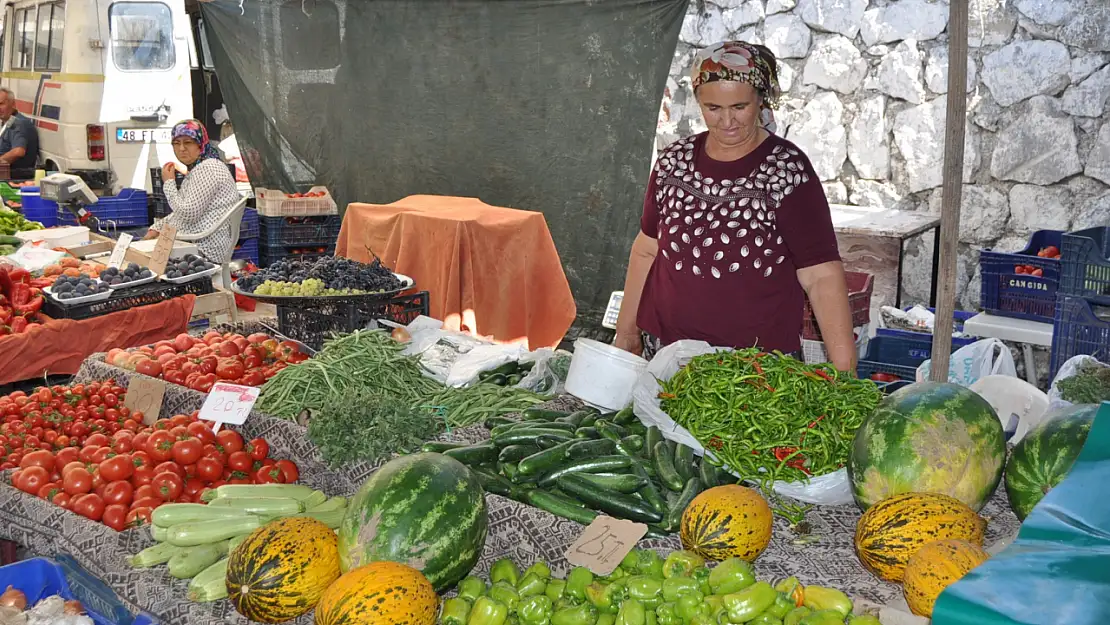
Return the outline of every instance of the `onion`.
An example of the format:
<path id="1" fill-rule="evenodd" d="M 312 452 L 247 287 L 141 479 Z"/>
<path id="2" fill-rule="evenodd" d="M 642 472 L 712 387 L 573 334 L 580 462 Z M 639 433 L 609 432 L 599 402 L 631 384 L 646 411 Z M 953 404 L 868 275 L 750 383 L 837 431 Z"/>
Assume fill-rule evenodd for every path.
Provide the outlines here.
<path id="1" fill-rule="evenodd" d="M 26 595 L 21 591 L 9 585 L 5 591 L 0 596 L 0 606 L 14 607 L 20 610 L 25 610 L 27 603 Z"/>
<path id="2" fill-rule="evenodd" d="M 85 611 L 81 603 L 76 600 L 67 600 L 64 604 L 64 614 L 69 615 L 81 615 L 85 613 Z"/>
<path id="3" fill-rule="evenodd" d="M 391 334 L 392 339 L 400 343 L 406 343 L 411 340 L 411 336 L 407 329 L 402 327 L 398 327 L 393 330 Z"/>

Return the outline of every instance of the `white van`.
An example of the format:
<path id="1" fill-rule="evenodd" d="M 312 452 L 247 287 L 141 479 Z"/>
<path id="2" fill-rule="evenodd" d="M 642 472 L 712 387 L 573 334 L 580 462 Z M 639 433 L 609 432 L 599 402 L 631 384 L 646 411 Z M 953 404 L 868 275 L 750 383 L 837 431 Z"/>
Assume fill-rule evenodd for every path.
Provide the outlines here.
<path id="1" fill-rule="evenodd" d="M 185 10 L 185 0 L 3 0 L 3 23 L 0 35 L 0 84 L 15 92 L 18 110 L 35 121 L 40 141 L 40 163 L 47 169 L 80 175 L 93 187 L 115 193 L 122 187 L 150 190 L 150 169 L 173 159 L 169 133 L 176 122 L 193 116 L 193 102 L 190 78 L 192 45 L 190 23 Z"/>

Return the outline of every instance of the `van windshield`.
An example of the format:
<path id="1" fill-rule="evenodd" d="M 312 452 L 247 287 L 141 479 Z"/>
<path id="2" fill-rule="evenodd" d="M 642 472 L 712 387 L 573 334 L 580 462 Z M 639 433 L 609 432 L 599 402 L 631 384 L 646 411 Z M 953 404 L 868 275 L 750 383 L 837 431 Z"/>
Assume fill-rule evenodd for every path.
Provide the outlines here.
<path id="1" fill-rule="evenodd" d="M 171 11 L 167 5 L 159 2 L 114 3 L 109 9 L 109 24 L 113 62 L 121 71 L 170 70 L 176 62 Z"/>

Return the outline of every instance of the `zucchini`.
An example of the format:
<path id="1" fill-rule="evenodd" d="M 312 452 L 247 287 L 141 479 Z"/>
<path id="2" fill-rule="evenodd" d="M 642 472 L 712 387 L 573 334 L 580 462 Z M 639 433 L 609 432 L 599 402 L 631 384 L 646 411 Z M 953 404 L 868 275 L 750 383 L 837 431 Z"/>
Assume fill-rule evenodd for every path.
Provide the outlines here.
<path id="1" fill-rule="evenodd" d="M 657 512 L 638 498 L 597 487 L 576 474 L 567 474 L 559 477 L 558 482 L 560 489 L 579 499 L 588 506 L 592 507 L 615 517 L 646 523 L 657 523 L 663 519 L 663 515 Z"/>
<path id="2" fill-rule="evenodd" d="M 535 481 L 535 477 L 521 474 L 518 467 L 519 463 L 499 463 L 498 467 L 501 474 L 508 478 L 513 484 L 520 485 Z"/>
<path id="3" fill-rule="evenodd" d="M 624 494 L 632 494 L 637 492 L 647 483 L 647 479 L 636 475 L 622 474 L 600 474 L 578 473 L 577 476 L 599 488 L 611 490 Z"/>
<path id="4" fill-rule="evenodd" d="M 698 466 L 698 476 L 703 488 L 708 489 L 720 485 L 717 475 L 716 468 L 712 466 L 703 455 Z"/>
<path id="5" fill-rule="evenodd" d="M 612 420 L 615 424 L 623 426 L 627 426 L 638 422 L 638 420 L 634 413 L 633 406 L 629 405 L 617 413 Z"/>
<path id="6" fill-rule="evenodd" d="M 537 438 L 537 444 L 540 450 L 544 450 L 549 449 L 565 442 L 570 443 L 577 442 L 574 440 L 569 440 L 562 437 L 558 437 L 547 435 L 542 435 Z"/>
<path id="7" fill-rule="evenodd" d="M 564 411 L 556 411 L 543 409 L 534 407 L 530 407 L 521 412 L 522 418 L 528 420 L 539 420 L 554 421 L 554 420 L 567 417 L 568 413 Z"/>
<path id="8" fill-rule="evenodd" d="M 619 441 L 622 436 L 626 435 L 626 431 L 621 427 L 614 424 L 608 421 L 602 420 L 598 420 L 594 426 L 602 437 L 613 440 L 614 442 Z"/>
<path id="9" fill-rule="evenodd" d="M 505 386 L 507 382 L 507 376 L 500 374 L 493 374 L 488 377 L 484 380 L 482 382 L 499 386 Z"/>
<path id="10" fill-rule="evenodd" d="M 679 444 L 674 455 L 674 468 L 684 482 L 697 475 L 695 464 L 695 455 L 693 449 L 683 444 Z"/>
<path id="11" fill-rule="evenodd" d="M 577 501 L 562 494 L 549 492 L 539 489 L 535 489 L 525 494 L 525 499 L 528 504 L 546 511 L 552 514 L 575 521 L 584 525 L 588 525 L 598 516 L 596 512 L 587 508 Z"/>
<path id="12" fill-rule="evenodd" d="M 678 529 L 681 524 L 682 515 L 686 508 L 701 491 L 701 483 L 699 478 L 695 476 L 690 478 L 686 483 L 679 496 L 669 510 L 663 527 L 673 531 Z"/>
<path id="13" fill-rule="evenodd" d="M 165 542 L 167 538 L 168 528 L 164 527 L 151 523 L 151 534 L 153 539 L 158 542 Z"/>
<path id="14" fill-rule="evenodd" d="M 538 428 L 530 428 L 516 429 L 497 435 L 492 435 L 492 442 L 498 446 L 504 446 L 516 444 L 535 444 L 537 438 L 542 435 L 561 436 L 567 439 L 572 437 L 571 433 L 561 429 L 549 428 Z"/>
<path id="15" fill-rule="evenodd" d="M 653 465 L 656 470 L 657 476 L 663 486 L 673 491 L 680 491 L 684 485 L 684 481 L 676 471 L 671 456 L 667 440 L 663 442 L 657 443 L 653 451 Z"/>
<path id="16" fill-rule="evenodd" d="M 578 423 L 579 427 L 592 427 L 596 422 L 600 416 L 596 411 L 583 411 L 589 413 Z"/>
<path id="17" fill-rule="evenodd" d="M 213 564 L 196 575 L 189 583 L 186 597 L 192 602 L 209 602 L 227 598 L 228 594 L 226 583 L 226 574 L 230 558 L 225 557 Z"/>
<path id="18" fill-rule="evenodd" d="M 421 447 L 421 452 L 442 453 L 448 450 L 461 448 L 468 446 L 468 443 L 437 441 L 431 441 L 424 443 Z"/>
<path id="19" fill-rule="evenodd" d="M 168 563 L 168 568 L 170 575 L 178 579 L 188 579 L 194 577 L 226 556 L 228 552 L 228 541 L 224 541 L 218 543 L 204 544 L 185 549 L 173 556 Z"/>
<path id="20" fill-rule="evenodd" d="M 548 471 L 557 464 L 566 459 L 567 450 L 576 441 L 568 440 L 549 448 L 544 449 L 521 460 L 518 466 L 519 474 L 526 476 L 537 476 Z"/>
<path id="21" fill-rule="evenodd" d="M 491 442 L 477 444 L 443 451 L 443 455 L 450 457 L 466 465 L 478 465 L 496 461 L 498 457 L 499 449 Z"/>
<path id="22" fill-rule="evenodd" d="M 644 464 L 638 461 L 633 461 L 633 473 L 638 476 L 646 480 L 644 485 L 637 491 L 641 498 L 653 509 L 661 514 L 665 514 L 668 510 L 667 504 L 659 489 L 650 477 Z"/>
<path id="23" fill-rule="evenodd" d="M 510 445 L 501 449 L 498 458 L 498 462 L 517 462 L 526 457 L 540 451 L 538 445 Z"/>
<path id="24" fill-rule="evenodd" d="M 658 539 L 666 539 L 670 534 L 666 529 L 657 524 L 652 524 L 648 524 L 648 530 L 645 535 L 645 538 Z"/>
<path id="25" fill-rule="evenodd" d="M 561 422 L 547 422 L 539 423 L 531 421 L 521 421 L 509 427 L 510 430 L 529 429 L 548 429 L 561 430 L 567 433 L 573 433 L 576 428 L 572 424 Z"/>
<path id="26" fill-rule="evenodd" d="M 287 498 L 272 498 L 258 497 L 252 498 L 216 499 L 208 504 L 209 506 L 240 510 L 251 514 L 267 516 L 279 516 L 297 514 L 306 510 L 303 502 Z M 240 519 L 236 517 L 218 519 L 227 522 L 234 522 Z"/>
<path id="27" fill-rule="evenodd" d="M 229 539 L 228 544 L 228 553 L 229 555 L 240 545 L 248 538 L 250 534 L 243 534 Z"/>
<path id="28" fill-rule="evenodd" d="M 155 508 L 151 515 L 153 524 L 165 528 L 182 523 L 215 519 L 224 519 L 245 516 L 247 512 L 237 508 L 215 507 L 206 504 L 190 503 L 166 503 Z"/>
<path id="29" fill-rule="evenodd" d="M 470 468 L 471 472 L 476 476 L 483 489 L 487 492 L 507 497 L 511 495 L 515 489 L 514 485 L 509 480 L 502 476 L 485 469 L 477 468 Z"/>
<path id="30" fill-rule="evenodd" d="M 147 548 L 135 554 L 129 558 L 129 564 L 135 568 L 146 568 L 166 563 L 174 556 L 185 549 L 167 542 L 162 542 Z"/>
<path id="31" fill-rule="evenodd" d="M 633 434 L 621 438 L 620 444 L 637 452 L 641 451 L 644 447 L 645 442 L 643 436 Z"/>
<path id="32" fill-rule="evenodd" d="M 217 543 L 244 534 L 250 533 L 264 524 L 262 519 L 254 514 L 237 519 L 219 519 L 207 521 L 200 521 L 175 525 L 168 529 L 167 542 L 182 547 L 190 547 Z"/>
<path id="33" fill-rule="evenodd" d="M 650 426 L 644 435 L 644 454 L 647 459 L 651 460 L 653 456 L 655 447 L 656 444 L 664 440 L 660 430 L 655 426 Z"/>
<path id="34" fill-rule="evenodd" d="M 300 501 L 309 498 L 315 490 L 305 485 L 283 484 L 265 484 L 261 485 L 227 484 L 205 492 L 202 496 L 202 500 L 208 502 L 220 498 L 288 498 Z"/>
<path id="35" fill-rule="evenodd" d="M 540 479 L 540 486 L 547 488 L 557 483 L 558 478 L 564 475 L 575 473 L 595 473 L 624 471 L 632 466 L 633 460 L 627 456 L 617 455 L 595 457 L 573 460 L 561 465 L 557 465 L 550 468 L 548 473 Z"/>
<path id="36" fill-rule="evenodd" d="M 487 429 L 491 430 L 495 427 L 502 425 L 505 425 L 517 423 L 517 421 L 506 417 L 498 416 L 492 416 L 494 417 L 489 417 L 483 421 L 483 426 Z"/>
<path id="37" fill-rule="evenodd" d="M 601 439 L 599 440 L 579 440 L 575 442 L 568 448 L 567 457 L 570 459 L 590 458 L 607 455 L 613 455 L 616 451 L 616 446 L 614 442 L 608 439 Z"/>
<path id="38" fill-rule="evenodd" d="M 638 420 L 637 422 L 624 426 L 630 435 L 638 435 L 643 436 L 646 434 L 647 428 L 641 423 Z"/>
<path id="39" fill-rule="evenodd" d="M 513 422 L 506 424 L 498 425 L 490 430 L 491 439 L 496 436 L 499 436 L 524 424 L 527 427 L 535 427 L 531 424 L 526 422 Z M 468 444 L 464 444 L 461 446 L 465 446 Z"/>
<path id="40" fill-rule="evenodd" d="M 567 423 L 575 426 L 576 428 L 581 426 L 582 421 L 592 413 L 585 411 L 576 411 L 558 418 L 554 421 L 561 423 Z"/>
<path id="41" fill-rule="evenodd" d="M 340 526 L 346 513 L 346 508 L 327 511 L 322 511 L 306 512 L 298 514 L 292 516 L 292 518 L 311 518 L 321 522 L 331 529 L 335 529 Z"/>
<path id="42" fill-rule="evenodd" d="M 506 380 L 505 385 L 509 387 L 514 387 L 520 384 L 523 378 L 524 377 L 518 374 L 507 376 Z"/>
<path id="43" fill-rule="evenodd" d="M 311 496 L 302 501 L 302 503 L 306 510 L 310 509 L 328 501 L 328 496 L 323 491 L 315 490 Z"/>
<path id="44" fill-rule="evenodd" d="M 589 426 L 584 426 L 575 430 L 574 435 L 576 438 L 588 440 L 597 439 L 601 436 L 595 427 Z"/>
<path id="45" fill-rule="evenodd" d="M 347 498 L 342 496 L 330 497 L 326 502 L 307 509 L 308 512 L 321 512 L 339 509 L 345 509 L 348 503 Z"/>

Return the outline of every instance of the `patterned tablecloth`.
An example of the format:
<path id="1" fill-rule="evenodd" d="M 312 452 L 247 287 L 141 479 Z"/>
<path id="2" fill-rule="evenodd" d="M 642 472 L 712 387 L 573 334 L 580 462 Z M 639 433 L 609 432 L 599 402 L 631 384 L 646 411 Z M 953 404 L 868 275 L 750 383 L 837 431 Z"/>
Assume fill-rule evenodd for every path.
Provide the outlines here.
<path id="1" fill-rule="evenodd" d="M 197 605 L 186 600 L 187 582 L 171 578 L 164 566 L 141 570 L 131 569 L 126 557 L 154 543 L 147 528 L 136 528 L 119 533 L 10 487 L 10 476 L 0 477 L 0 538 L 16 541 L 36 555 L 71 554 L 82 566 L 111 586 L 132 611 L 149 613 L 162 625 L 197 625 L 207 623 L 248 623 L 225 601 Z M 854 554 L 852 543 L 859 512 L 854 506 L 816 507 L 807 514 L 813 532 L 804 540 L 799 540 L 784 521 L 776 518 L 772 541 L 756 563 L 757 575 L 766 580 L 795 575 L 803 582 L 837 587 L 855 597 L 882 604 L 901 599 L 900 587 L 881 581 L 864 570 Z M 569 567 L 563 552 L 579 534 L 583 526 L 532 507 L 494 495 L 488 495 L 490 532 L 475 574 L 486 575 L 492 561 L 509 556 L 524 567 L 539 559 L 549 562 L 556 574 L 565 574 Z M 254 412 L 240 429 L 245 437 L 266 437 L 274 457 L 294 459 L 300 465 L 302 482 L 331 494 L 353 494 L 375 467 L 364 462 L 335 471 L 327 468 L 317 450 L 307 439 L 303 426 Z M 1002 488 L 981 513 L 989 520 L 986 545 L 1015 534 L 1018 522 L 1008 506 Z M 169 384 L 165 398 L 163 415 L 191 412 L 201 406 L 205 395 Z M 84 363 L 75 382 L 115 378 L 126 387 L 130 375 L 94 357 Z M 477 442 L 488 438 L 488 432 L 480 425 L 447 433 L 440 439 Z M 674 535 L 664 540 L 644 540 L 639 546 L 658 549 L 663 554 L 682 547 Z M 560 398 L 545 406 L 556 410 L 576 407 L 576 399 Z M 311 612 L 293 622 L 306 625 L 312 622 Z"/>

